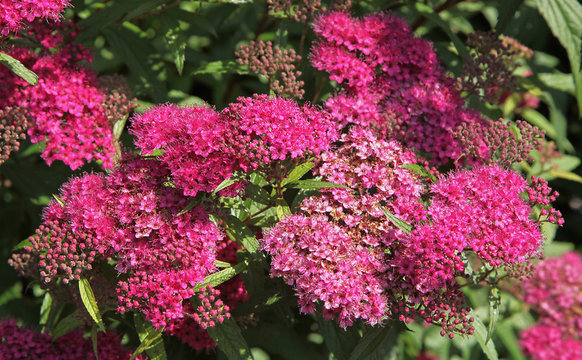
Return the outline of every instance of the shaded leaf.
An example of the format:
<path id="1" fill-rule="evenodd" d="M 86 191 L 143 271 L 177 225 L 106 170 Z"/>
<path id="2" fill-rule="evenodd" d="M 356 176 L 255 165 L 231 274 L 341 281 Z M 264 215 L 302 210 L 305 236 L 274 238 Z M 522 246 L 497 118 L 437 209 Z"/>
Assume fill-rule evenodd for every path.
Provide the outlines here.
<path id="1" fill-rule="evenodd" d="M 286 217 L 290 215 L 291 213 L 289 206 L 283 198 L 279 198 L 275 200 L 277 201 L 275 206 L 278 219 L 281 221 Z"/>
<path id="2" fill-rule="evenodd" d="M 382 207 L 380 207 L 383 211 L 388 219 L 398 228 L 406 233 L 411 233 L 413 229 L 412 225 L 411 225 L 389 212 L 386 208 Z"/>
<path id="3" fill-rule="evenodd" d="M 245 340 L 242 335 L 241 330 L 233 319 L 229 318 L 222 323 L 219 323 L 212 327 L 206 329 L 208 333 L 214 340 L 217 344 L 217 347 L 231 360 L 240 360 L 253 359 L 251 352 Z"/>
<path id="4" fill-rule="evenodd" d="M 397 345 L 398 335 L 397 327 L 388 325 L 383 327 L 375 327 L 367 329 L 363 337 L 350 355 L 349 360 L 385 359 L 388 360 L 393 359 L 397 359 L 398 349 Z"/>
<path id="5" fill-rule="evenodd" d="M 501 302 L 500 291 L 495 287 L 491 287 L 489 290 L 488 300 L 489 302 L 489 320 L 487 337 L 485 343 L 486 344 L 489 342 L 495 330 L 496 325 L 499 317 L 499 309 Z"/>
<path id="6" fill-rule="evenodd" d="M 53 341 L 75 329 L 80 328 L 81 324 L 79 317 L 78 311 L 75 311 L 59 321 L 55 327 L 51 332 L 52 337 Z"/>
<path id="7" fill-rule="evenodd" d="M 248 74 L 248 70 L 246 66 L 241 65 L 234 61 L 214 61 L 203 64 L 190 75 L 210 74 L 225 73 Z"/>
<path id="8" fill-rule="evenodd" d="M 487 341 L 488 333 L 487 329 L 480 318 L 474 313 L 473 314 L 474 321 L 473 325 L 475 329 L 473 335 L 481 347 L 483 351 L 487 356 L 489 360 L 498 360 L 498 356 L 495 345 L 493 341 Z"/>
<path id="9" fill-rule="evenodd" d="M 176 18 L 164 15 L 161 18 L 165 33 L 164 37 L 167 43 L 179 75 L 182 75 L 185 61 L 185 53 L 187 42 L 187 38 L 180 26 L 179 22 Z"/>
<path id="10" fill-rule="evenodd" d="M 144 315 L 140 313 L 135 313 L 134 322 L 137 333 L 141 343 L 132 355 L 130 360 L 134 359 L 145 350 L 150 360 L 165 360 L 167 357 L 162 336 L 164 328 L 155 329 L 150 322 L 146 321 Z"/>
<path id="11" fill-rule="evenodd" d="M 250 253 L 256 253 L 259 249 L 259 244 L 253 232 L 241 221 L 237 218 L 233 216 L 229 215 L 224 218 L 223 221 L 226 227 L 226 231 L 228 235 L 233 241 L 241 243 Z"/>
<path id="12" fill-rule="evenodd" d="M 291 171 L 287 177 L 282 180 L 281 185 L 282 186 L 293 183 L 300 179 L 302 177 L 313 168 L 314 164 L 313 162 L 306 162 L 297 166 Z"/>

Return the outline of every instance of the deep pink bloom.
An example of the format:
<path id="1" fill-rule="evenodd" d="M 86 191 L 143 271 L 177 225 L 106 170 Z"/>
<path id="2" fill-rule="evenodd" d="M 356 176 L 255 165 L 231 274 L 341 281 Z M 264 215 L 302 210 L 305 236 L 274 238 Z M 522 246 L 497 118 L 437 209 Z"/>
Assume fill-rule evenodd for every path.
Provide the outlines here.
<path id="1" fill-rule="evenodd" d="M 564 360 L 579 360 L 582 353 L 582 342 L 579 338 L 575 338 L 565 335 L 559 327 L 544 325 L 539 325 L 522 332 L 520 343 L 525 355 L 531 356 L 532 360 L 543 360 L 547 359 Z"/>
<path id="2" fill-rule="evenodd" d="M 338 123 L 339 129 L 351 123 L 374 128 L 387 136 L 396 138 L 405 145 L 430 154 L 434 163 L 440 164 L 456 159 L 463 153 L 461 144 L 453 137 L 452 131 L 465 122 L 482 122 L 475 113 L 467 110 L 453 79 L 447 76 L 444 69 L 440 66 L 435 52 L 430 42 L 416 37 L 402 20 L 390 14 L 371 14 L 361 18 L 354 18 L 346 13 L 332 11 L 318 17 L 314 23 L 314 29 L 319 38 L 312 49 L 311 62 L 317 69 L 329 71 L 331 80 L 338 81 L 344 89 L 327 101 L 326 105 Z"/>
<path id="3" fill-rule="evenodd" d="M 0 0 L 0 34 L 5 36 L 10 34 L 10 32 L 16 32 L 21 30 L 26 22 L 31 22 L 38 18 L 45 20 L 49 20 L 57 22 L 61 20 L 61 13 L 65 8 L 70 6 L 70 0 Z"/>

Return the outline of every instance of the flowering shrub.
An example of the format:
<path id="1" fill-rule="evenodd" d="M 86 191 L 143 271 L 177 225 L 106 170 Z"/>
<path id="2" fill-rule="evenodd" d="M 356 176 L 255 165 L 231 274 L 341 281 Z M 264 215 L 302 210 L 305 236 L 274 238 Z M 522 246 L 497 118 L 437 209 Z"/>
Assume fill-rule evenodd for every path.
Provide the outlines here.
<path id="1" fill-rule="evenodd" d="M 547 49 L 508 28 L 511 14 L 503 3 L 473 4 L 480 17 L 458 14 L 468 10 L 463 1 L 359 2 L 287 1 L 248 2 L 130 1 L 13 2 L 0 0 L 0 195 L 5 259 L 19 277 L 0 285 L 0 359 L 171 359 L 223 357 L 231 359 L 350 359 L 389 358 L 409 359 L 490 358 L 575 359 L 580 349 L 580 256 L 574 251 L 547 260 L 544 254 L 560 254 L 573 247 L 552 240 L 570 212 L 554 187 L 573 192 L 555 179 L 582 182 L 574 170 L 580 161 L 566 131 L 575 101 L 582 105 L 579 51 L 568 39 L 579 39 L 577 21 L 563 11 L 582 8 L 568 0 L 552 3 L 552 17 L 543 2 L 510 5 L 529 23 L 534 6 L 566 49 L 573 73 L 557 72 Z M 538 25 L 542 40 L 551 34 Z"/>

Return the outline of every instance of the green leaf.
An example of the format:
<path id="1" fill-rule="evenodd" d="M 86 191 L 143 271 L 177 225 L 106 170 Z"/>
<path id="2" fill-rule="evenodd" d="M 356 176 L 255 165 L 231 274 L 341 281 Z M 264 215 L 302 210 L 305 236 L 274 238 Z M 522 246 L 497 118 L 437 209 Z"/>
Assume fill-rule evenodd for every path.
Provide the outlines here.
<path id="1" fill-rule="evenodd" d="M 95 357 L 96 360 L 100 359 L 99 358 L 98 351 L 98 341 L 97 339 L 98 327 L 94 325 L 91 330 L 91 339 L 93 350 Z"/>
<path id="2" fill-rule="evenodd" d="M 161 18 L 163 27 L 166 35 L 164 37 L 174 60 L 175 65 L 179 75 L 182 75 L 185 61 L 185 51 L 187 44 L 187 38 L 184 32 L 180 26 L 179 22 L 176 18 L 168 16 L 164 14 Z"/>
<path id="3" fill-rule="evenodd" d="M 78 310 L 67 316 L 57 323 L 55 327 L 51 332 L 52 337 L 53 341 L 60 337 L 81 326 L 81 322 L 79 318 Z"/>
<path id="4" fill-rule="evenodd" d="M 287 188 L 304 189 L 310 189 L 331 188 L 341 188 L 350 190 L 352 189 L 344 185 L 338 184 L 331 182 L 315 180 L 298 180 L 292 184 L 288 184 Z"/>
<path id="5" fill-rule="evenodd" d="M 437 178 L 431 173 L 423 167 L 417 164 L 404 164 L 399 167 L 404 168 L 410 170 L 415 173 L 425 178 L 430 178 L 433 182 L 437 182 Z"/>
<path id="6" fill-rule="evenodd" d="M 0 52 L 0 63 L 4 65 L 10 69 L 13 73 L 20 77 L 31 85 L 38 85 L 38 76 L 33 72 L 25 67 L 21 62 L 16 59 L 5 53 Z"/>
<path id="7" fill-rule="evenodd" d="M 117 120 L 114 124 L 112 134 L 113 132 L 113 138 L 117 141 L 119 140 L 122 134 L 125 127 L 126 122 L 129 117 L 129 114 L 121 119 Z"/>
<path id="8" fill-rule="evenodd" d="M 540 73 L 535 75 L 540 81 L 544 85 L 550 88 L 558 90 L 567 92 L 575 96 L 575 85 L 574 80 L 571 74 L 569 74 L 558 72 L 553 73 Z"/>
<path id="9" fill-rule="evenodd" d="M 543 115 L 539 112 L 535 110 L 531 109 L 527 109 L 522 112 L 522 117 L 530 123 L 545 131 L 547 136 L 555 140 L 557 136 L 556 130 L 553 124 Z"/>
<path id="10" fill-rule="evenodd" d="M 275 206 L 278 219 L 281 221 L 285 218 L 291 214 L 290 208 L 286 202 L 283 198 L 279 198 L 277 199 L 276 200 L 276 206 Z"/>
<path id="11" fill-rule="evenodd" d="M 504 0 L 499 2 L 498 9 L 498 20 L 495 29 L 496 33 L 500 34 L 505 32 L 506 27 L 510 24 L 516 13 L 524 1 L 525 0 Z"/>
<path id="12" fill-rule="evenodd" d="M 397 345 L 398 335 L 397 327 L 388 325 L 383 327 L 378 327 L 368 328 L 363 337 L 350 355 L 349 360 L 385 359 L 398 359 L 398 349 Z"/>
<path id="13" fill-rule="evenodd" d="M 217 344 L 217 347 L 231 360 L 240 360 L 253 359 L 251 352 L 245 340 L 242 335 L 241 330 L 233 319 L 229 318 L 222 323 L 220 323 L 206 329 L 208 333 L 214 340 Z"/>
<path id="14" fill-rule="evenodd" d="M 297 166 L 291 171 L 287 177 L 282 180 L 281 185 L 282 186 L 284 186 L 288 184 L 293 183 L 300 179 L 302 177 L 313 168 L 314 164 L 313 162 L 306 162 Z"/>
<path id="15" fill-rule="evenodd" d="M 53 198 L 63 207 L 65 207 L 66 203 L 58 196 L 54 194 L 52 194 Z"/>
<path id="16" fill-rule="evenodd" d="M 328 319 L 324 319 L 320 316 L 317 316 L 316 319 L 319 325 L 321 334 L 324 338 L 324 342 L 330 353 L 329 359 L 340 359 L 342 360 L 347 359 L 357 345 L 360 337 L 355 327 L 349 327 L 346 329 L 340 329 L 336 321 Z"/>
<path id="17" fill-rule="evenodd" d="M 549 244 L 544 244 L 543 251 L 545 256 L 549 258 L 553 257 L 557 257 L 575 249 L 575 245 L 573 243 L 565 242 L 554 241 Z"/>
<path id="18" fill-rule="evenodd" d="M 408 234 L 412 232 L 413 229 L 412 225 L 409 224 L 391 213 L 385 208 L 384 207 L 380 207 L 383 211 L 388 219 L 397 227 L 401 230 Z"/>
<path id="19" fill-rule="evenodd" d="M 46 326 L 48 323 L 51 312 L 53 301 L 53 299 L 50 293 L 51 292 L 46 292 L 44 296 L 40 311 L 39 325 L 41 325 L 43 330 L 45 330 Z"/>
<path id="20" fill-rule="evenodd" d="M 81 299 L 84 305 L 91 317 L 98 326 L 101 331 L 105 331 L 105 329 L 93 291 L 89 282 L 86 278 L 82 277 L 79 281 L 79 290 Z"/>
<path id="21" fill-rule="evenodd" d="M 220 191 L 230 186 L 243 179 L 245 175 L 241 173 L 237 173 L 232 175 L 231 177 L 224 180 L 213 190 L 212 194 L 216 194 Z"/>
<path id="22" fill-rule="evenodd" d="M 32 247 L 32 243 L 31 243 L 30 239 L 26 239 L 21 241 L 16 245 L 14 246 L 12 250 L 14 251 L 22 249 L 26 247 Z"/>
<path id="23" fill-rule="evenodd" d="M 257 253 L 260 247 L 258 242 L 254 234 L 242 221 L 235 217 L 231 215 L 224 217 L 223 222 L 226 227 L 227 234 L 231 239 L 233 241 L 241 243 L 250 253 Z"/>
<path id="24" fill-rule="evenodd" d="M 572 71 L 576 88 L 576 97 L 578 104 L 578 109 L 582 109 L 582 76 L 580 55 L 582 47 L 581 45 L 582 37 L 582 6 L 577 0 L 535 0 L 535 4 L 539 12 L 546 21 L 553 34 L 559 41 L 566 50 Z M 582 116 L 582 111 L 579 111 L 579 116 Z"/>
<path id="25" fill-rule="evenodd" d="M 582 177 L 579 175 L 575 173 L 567 171 L 563 171 L 552 169 L 548 171 L 549 174 L 558 178 L 573 181 L 580 183 L 582 183 Z"/>
<path id="26" fill-rule="evenodd" d="M 225 73 L 248 74 L 248 70 L 245 66 L 241 65 L 234 61 L 214 61 L 203 64 L 190 75 L 210 74 Z"/>
<path id="27" fill-rule="evenodd" d="M 434 12 L 432 8 L 420 2 L 416 2 L 414 5 L 416 10 L 423 16 L 427 18 L 441 28 L 449 37 L 453 43 L 459 55 L 464 59 L 466 58 L 469 59 L 470 55 L 465 45 L 458 36 L 454 34 L 450 27 L 448 23 L 443 20 L 438 13 Z"/>
<path id="28" fill-rule="evenodd" d="M 195 287 L 195 291 L 197 291 L 204 287 L 208 285 L 215 287 L 225 282 L 243 271 L 246 267 L 246 263 L 240 263 L 232 267 L 226 268 L 220 271 L 214 273 L 207 276 L 202 283 L 198 283 Z"/>
<path id="29" fill-rule="evenodd" d="M 488 300 L 489 302 L 489 320 L 487 337 L 485 343 L 486 344 L 489 342 L 495 330 L 496 325 L 499 317 L 499 309 L 501 302 L 500 292 L 498 288 L 492 286 L 489 290 Z"/>
<path id="30" fill-rule="evenodd" d="M 232 267 L 232 263 L 231 265 L 230 263 L 218 260 L 216 260 L 215 259 L 214 264 L 217 268 L 228 268 Z"/>
<path id="31" fill-rule="evenodd" d="M 473 335 L 481 347 L 483 351 L 487 356 L 489 360 L 498 360 L 498 356 L 495 345 L 493 341 L 487 341 L 488 333 L 487 329 L 480 318 L 474 313 L 472 315 L 474 319 L 473 325 L 475 329 Z"/>
<path id="32" fill-rule="evenodd" d="M 137 333 L 141 343 L 132 355 L 130 360 L 134 359 L 145 350 L 150 360 L 166 360 L 167 357 L 162 336 L 164 328 L 155 329 L 150 322 L 146 321 L 144 315 L 140 313 L 135 313 L 134 322 Z"/>
<path id="33" fill-rule="evenodd" d="M 175 216 L 180 216 L 186 213 L 196 206 L 195 205 L 199 202 L 195 199 L 193 199 L 189 201 L 189 203 Z"/>

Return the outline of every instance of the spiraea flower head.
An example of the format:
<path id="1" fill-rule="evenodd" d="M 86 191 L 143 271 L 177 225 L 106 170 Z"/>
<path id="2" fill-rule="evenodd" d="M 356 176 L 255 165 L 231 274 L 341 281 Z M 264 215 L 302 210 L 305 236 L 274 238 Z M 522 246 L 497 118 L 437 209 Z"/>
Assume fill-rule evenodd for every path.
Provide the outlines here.
<path id="1" fill-rule="evenodd" d="M 48 21 L 57 22 L 61 20 L 61 14 L 63 10 L 71 5 L 69 0 L 0 0 L 0 34 L 5 36 L 11 33 L 20 31 L 27 23 L 33 22 L 36 18 Z"/>
<path id="2" fill-rule="evenodd" d="M 26 135 L 26 131 L 29 125 L 30 118 L 25 110 L 19 107 L 11 107 L 9 106 L 4 108 L 0 109 L 0 165 L 8 159 L 11 153 L 19 150 L 21 140 L 25 139 Z"/>
<path id="3" fill-rule="evenodd" d="M 346 13 L 333 11 L 319 16 L 314 22 L 314 31 L 319 37 L 312 50 L 311 62 L 317 69 L 328 71 L 331 79 L 340 83 L 343 89 L 325 103 L 340 128 L 351 123 L 374 128 L 386 136 L 395 138 L 405 145 L 429 154 L 433 163 L 441 164 L 458 158 L 462 152 L 462 146 L 451 133 L 457 126 L 469 122 L 481 122 L 480 117 L 474 112 L 467 110 L 453 79 L 447 76 L 440 64 L 430 42 L 415 37 L 404 21 L 390 14 L 373 14 L 360 18 L 354 18 Z"/>

